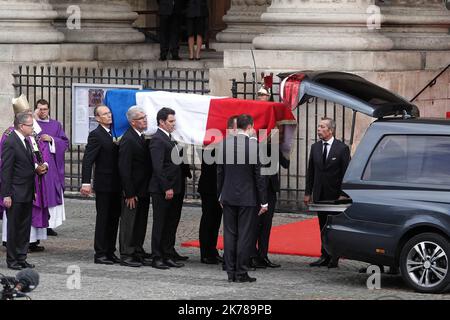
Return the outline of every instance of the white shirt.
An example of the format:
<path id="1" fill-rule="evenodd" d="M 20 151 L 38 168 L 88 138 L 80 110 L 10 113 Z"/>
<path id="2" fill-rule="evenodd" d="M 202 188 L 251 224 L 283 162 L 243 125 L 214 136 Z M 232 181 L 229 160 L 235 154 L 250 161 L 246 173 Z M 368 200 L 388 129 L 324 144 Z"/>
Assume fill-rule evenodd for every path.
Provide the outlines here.
<path id="1" fill-rule="evenodd" d="M 322 153 L 323 151 L 323 144 L 326 142 L 328 144 L 327 147 L 327 159 L 332 145 L 334 141 L 335 140 L 333 136 L 328 140 L 327 141 L 322 140 Z"/>
<path id="2" fill-rule="evenodd" d="M 110 134 L 111 130 L 108 128 L 102 125 L 101 125 L 104 130 L 109 134 Z"/>
<path id="3" fill-rule="evenodd" d="M 164 128 L 158 127 L 160 131 L 161 130 L 163 132 L 169 137 L 171 136 L 170 133 L 163 129 Z"/>

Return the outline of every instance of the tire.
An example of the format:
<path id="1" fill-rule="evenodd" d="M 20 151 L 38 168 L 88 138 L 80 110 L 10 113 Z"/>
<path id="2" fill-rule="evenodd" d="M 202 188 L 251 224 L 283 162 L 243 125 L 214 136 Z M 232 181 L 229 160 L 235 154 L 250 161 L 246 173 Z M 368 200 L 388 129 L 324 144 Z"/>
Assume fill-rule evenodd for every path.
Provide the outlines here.
<path id="1" fill-rule="evenodd" d="M 411 287 L 415 290 L 422 293 L 440 293 L 446 289 L 450 282 L 450 248 L 449 241 L 441 235 L 434 233 L 424 233 L 415 236 L 406 243 L 401 250 L 399 265 L 403 280 Z"/>

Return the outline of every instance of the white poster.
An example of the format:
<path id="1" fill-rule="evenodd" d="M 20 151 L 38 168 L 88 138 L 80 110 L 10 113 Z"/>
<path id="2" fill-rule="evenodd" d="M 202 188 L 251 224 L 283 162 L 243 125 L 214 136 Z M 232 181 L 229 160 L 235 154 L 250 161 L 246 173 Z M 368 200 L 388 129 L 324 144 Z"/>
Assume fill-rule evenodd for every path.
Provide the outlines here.
<path id="1" fill-rule="evenodd" d="M 89 133 L 97 127 L 97 123 L 93 112 L 96 106 L 103 104 L 107 91 L 113 89 L 133 89 L 142 90 L 142 85 L 119 85 L 99 84 L 75 83 L 72 86 L 72 144 L 86 144 Z"/>

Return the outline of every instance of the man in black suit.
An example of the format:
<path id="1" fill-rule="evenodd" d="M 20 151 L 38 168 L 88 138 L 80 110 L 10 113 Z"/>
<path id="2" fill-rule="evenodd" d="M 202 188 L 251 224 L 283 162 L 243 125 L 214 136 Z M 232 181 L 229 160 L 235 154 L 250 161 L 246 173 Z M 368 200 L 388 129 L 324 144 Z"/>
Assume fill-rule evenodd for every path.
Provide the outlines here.
<path id="1" fill-rule="evenodd" d="M 32 148 L 30 142 L 27 137 L 31 136 L 33 132 L 33 119 L 31 113 L 26 112 L 16 114 L 14 121 L 14 126 L 15 130 L 6 138 L 2 147 L 1 194 L 6 212 L 8 221 L 7 228 L 7 265 L 9 269 L 20 270 L 24 268 L 34 268 L 34 265 L 26 262 L 30 236 L 33 203 L 35 188 L 35 172 L 43 176 L 47 171 L 46 165 L 38 165 L 34 163 Z"/>
<path id="2" fill-rule="evenodd" d="M 268 208 L 265 184 L 265 178 L 261 174 L 261 167 L 258 157 L 258 144 L 256 139 L 249 139 L 253 131 L 253 118 L 248 115 L 240 115 L 237 120 L 238 135 L 228 137 L 218 149 L 217 182 L 217 189 L 219 200 L 223 208 L 224 234 L 224 256 L 229 282 L 254 282 L 257 278 L 250 277 L 247 272 L 252 246 L 254 220 L 258 214 L 264 214 Z"/>
<path id="3" fill-rule="evenodd" d="M 171 54 L 172 60 L 181 60 L 179 53 L 179 46 L 180 28 L 184 6 L 184 0 L 158 0 L 159 8 L 159 16 L 160 28 L 159 32 L 160 42 L 160 61 L 166 61 L 169 50 Z"/>
<path id="4" fill-rule="evenodd" d="M 279 174 L 277 172 L 266 177 L 266 186 L 268 202 L 268 212 L 262 215 L 258 216 L 256 223 L 255 234 L 255 244 L 254 253 L 250 261 L 250 267 L 259 268 L 278 268 L 282 265 L 271 262 L 268 257 L 269 241 L 273 217 L 277 200 L 277 194 L 280 190 Z M 282 152 L 280 152 L 278 142 L 268 141 L 268 143 L 261 144 L 261 146 L 267 148 L 267 154 L 271 162 L 263 167 L 272 170 L 271 166 L 275 166 L 274 170 L 278 171 L 278 163 L 285 169 L 289 168 L 290 161 L 283 156 Z M 282 141 L 283 138 L 284 126 L 281 126 L 275 138 L 277 140 Z M 278 152 L 278 159 L 271 159 L 272 151 Z"/>
<path id="5" fill-rule="evenodd" d="M 88 137 L 88 142 L 85 149 L 82 165 L 82 186 L 80 190 L 81 194 L 88 196 L 92 193 L 91 182 L 92 167 L 95 165 L 94 181 L 94 188 L 96 196 L 96 220 L 94 242 L 94 249 L 95 251 L 94 262 L 98 264 L 105 264 L 110 265 L 114 263 L 120 263 L 120 259 L 113 253 L 116 251 L 116 241 L 121 211 L 121 188 L 118 167 L 118 145 L 113 140 L 111 131 L 112 117 L 110 109 L 106 106 L 101 105 L 94 109 L 94 113 L 96 120 L 99 124 L 97 128 L 91 132 Z"/>
<path id="6" fill-rule="evenodd" d="M 143 132 L 147 129 L 147 118 L 144 110 L 139 107 L 131 107 L 126 114 L 130 127 L 122 137 L 119 146 L 119 171 L 122 184 L 124 199 L 122 206 L 122 212 L 120 222 L 120 229 L 119 233 L 121 261 L 121 265 L 132 267 L 139 267 L 143 265 L 151 265 L 150 255 L 144 251 L 143 246 L 146 234 L 150 197 L 148 191 L 148 187 L 151 175 L 151 160 L 148 148 L 148 144 Z"/>
<path id="7" fill-rule="evenodd" d="M 334 200 L 346 198 L 341 186 L 344 175 L 350 161 L 350 151 L 347 145 L 340 141 L 334 138 L 336 125 L 334 120 L 329 118 L 324 117 L 320 122 L 317 132 L 318 136 L 321 140 L 313 144 L 311 148 L 307 173 L 306 178 L 306 184 L 304 200 L 304 204 L 307 205 L 312 201 Z M 334 268 L 338 266 L 338 257 L 331 257 L 322 246 L 320 259 L 310 264 L 311 267 L 328 265 L 329 268 Z M 324 212 L 318 212 L 320 231 L 322 232 L 326 225 L 328 213 Z"/>
<path id="8" fill-rule="evenodd" d="M 171 134 L 175 129 L 175 111 L 169 108 L 163 108 L 158 111 L 156 120 L 158 124 L 158 129 L 150 141 L 150 151 L 153 169 L 153 175 L 151 179 L 149 188 L 152 198 L 153 215 L 152 238 L 152 250 L 153 260 L 152 267 L 160 269 L 167 269 L 171 267 L 179 268 L 185 265 L 176 260 L 187 260 L 188 257 L 180 256 L 175 250 L 176 233 L 180 219 L 185 190 L 185 178 L 191 176 L 188 164 L 175 164 L 173 157 L 177 157 L 182 156 L 182 150 L 173 139 Z"/>
<path id="9" fill-rule="evenodd" d="M 202 155 L 201 172 L 197 190 L 200 194 L 202 203 L 202 213 L 199 230 L 199 237 L 201 258 L 201 262 L 207 264 L 218 264 L 223 262 L 223 258 L 219 254 L 217 250 L 217 242 L 222 216 L 222 208 L 217 198 L 217 165 L 215 161 L 215 149 L 208 149 L 203 151 Z M 233 116 L 228 119 L 227 126 L 228 132 L 236 130 L 236 126 L 237 116 Z"/>

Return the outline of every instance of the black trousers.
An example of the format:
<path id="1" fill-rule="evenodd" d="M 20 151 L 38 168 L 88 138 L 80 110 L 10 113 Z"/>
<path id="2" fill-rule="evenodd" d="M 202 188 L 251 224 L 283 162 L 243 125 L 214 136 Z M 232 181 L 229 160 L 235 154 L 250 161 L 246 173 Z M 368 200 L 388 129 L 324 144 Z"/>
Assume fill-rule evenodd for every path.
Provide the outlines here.
<path id="1" fill-rule="evenodd" d="M 179 42 L 180 32 L 181 16 L 179 15 L 174 14 L 170 15 L 160 15 L 160 35 L 159 33 L 160 41 L 160 57 L 166 57 L 170 50 L 172 57 L 178 56 L 179 52 Z"/>
<path id="2" fill-rule="evenodd" d="M 200 223 L 199 234 L 200 248 L 201 258 L 213 258 L 218 255 L 217 246 L 217 240 L 222 217 L 222 209 L 216 195 L 212 194 L 201 194 L 202 208 L 202 214 Z"/>
<path id="3" fill-rule="evenodd" d="M 148 216 L 150 201 L 150 197 L 138 197 L 136 208 L 132 209 L 128 208 L 124 199 L 122 202 L 122 210 L 120 220 L 119 243 L 120 241 L 120 254 L 122 259 L 136 256 L 144 252 L 143 246 L 145 238 L 147 227 Z"/>
<path id="4" fill-rule="evenodd" d="M 153 259 L 165 259 L 172 258 L 175 253 L 175 249 L 174 249 L 176 238 L 176 233 L 180 219 L 184 195 L 184 192 L 175 195 L 171 200 L 165 200 L 165 194 L 152 194 L 153 219 L 152 234 L 152 241 L 151 243 Z"/>
<path id="5" fill-rule="evenodd" d="M 32 218 L 32 201 L 23 203 L 18 203 L 13 200 L 12 205 L 9 209 L 6 209 L 7 219 L 7 265 L 10 266 L 26 260 L 28 251 Z"/>
<path id="6" fill-rule="evenodd" d="M 319 226 L 320 227 L 321 239 L 322 239 L 322 233 L 325 227 L 327 222 L 328 214 L 327 212 L 318 212 Z M 322 257 L 328 257 L 330 256 L 326 250 L 325 250 L 323 245 L 323 241 L 322 240 L 321 248 L 321 253 Z"/>
<path id="7" fill-rule="evenodd" d="M 257 217 L 256 221 L 255 234 L 255 246 L 254 251 L 256 253 L 251 255 L 253 256 L 262 258 L 266 258 L 268 254 L 269 246 L 270 235 L 275 207 L 277 199 L 277 194 L 272 191 L 267 191 L 268 201 L 268 211 L 265 213 Z"/>
<path id="8" fill-rule="evenodd" d="M 96 220 L 94 242 L 95 258 L 112 255 L 116 250 L 116 242 L 118 231 L 119 222 L 121 214 L 121 192 L 96 192 Z"/>
<path id="9" fill-rule="evenodd" d="M 257 213 L 256 207 L 244 207 L 224 205 L 223 212 L 224 240 L 224 254 L 226 269 L 229 275 L 235 274 L 237 275 L 246 273 L 248 270 L 249 258 L 253 245 L 254 234 L 253 229 Z"/>

